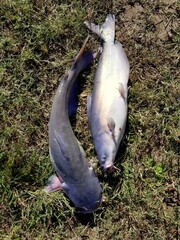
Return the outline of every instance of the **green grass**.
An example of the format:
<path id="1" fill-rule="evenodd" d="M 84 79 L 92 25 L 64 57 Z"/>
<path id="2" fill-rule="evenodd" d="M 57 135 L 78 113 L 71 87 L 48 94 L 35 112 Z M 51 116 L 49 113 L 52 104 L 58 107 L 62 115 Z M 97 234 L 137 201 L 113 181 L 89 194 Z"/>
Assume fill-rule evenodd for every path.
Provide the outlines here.
<path id="1" fill-rule="evenodd" d="M 150 2 L 125 0 L 121 1 L 110 1 L 106 3 L 99 1 L 71 1 L 21 0 L 11 1 L 5 0 L 0 5 L 0 110 L 0 140 L 1 144 L 0 157 L 0 192 L 1 196 L 0 211 L 0 239 L 35 239 L 39 240 L 50 239 L 72 239 L 76 240 L 95 239 L 147 239 L 164 240 L 177 239 L 178 233 L 178 209 L 179 201 L 178 197 L 179 143 L 179 65 L 180 37 L 178 11 L 180 7 L 176 1 L 156 1 Z M 49 157 L 48 146 L 48 124 L 52 101 L 60 79 L 70 67 L 88 33 L 82 22 L 89 20 L 102 23 L 109 11 L 116 14 L 116 38 L 121 41 L 125 48 L 130 62 L 131 68 L 128 103 L 129 109 L 127 132 L 115 165 L 122 170 L 112 176 L 102 173 L 98 165 L 88 126 L 86 107 L 86 97 L 92 89 L 93 80 L 98 60 L 94 62 L 91 68 L 84 73 L 76 124 L 74 123 L 74 131 L 86 152 L 88 159 L 92 162 L 104 189 L 104 201 L 101 207 L 93 214 L 84 216 L 76 213 L 63 192 L 46 195 L 43 190 L 49 176 L 54 173 Z M 94 49 L 99 48 L 99 39 L 91 34 L 88 47 Z"/>

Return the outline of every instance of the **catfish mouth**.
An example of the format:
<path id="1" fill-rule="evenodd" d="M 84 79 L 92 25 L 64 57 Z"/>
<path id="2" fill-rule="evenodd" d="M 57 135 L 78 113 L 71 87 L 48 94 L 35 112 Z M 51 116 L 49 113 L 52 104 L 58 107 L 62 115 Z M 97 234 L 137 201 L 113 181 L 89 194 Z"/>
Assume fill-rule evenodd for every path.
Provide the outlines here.
<path id="1" fill-rule="evenodd" d="M 104 171 L 108 173 L 113 173 L 115 171 L 115 167 L 112 161 L 108 164 L 104 161 L 104 163 L 102 160 L 101 165 L 101 166 L 103 170 Z"/>
<path id="2" fill-rule="evenodd" d="M 102 166 L 103 170 L 108 173 L 113 173 L 117 171 L 120 171 L 121 173 L 121 169 L 117 167 L 112 164 L 107 166 Z"/>
<path id="3" fill-rule="evenodd" d="M 104 172 L 105 171 L 108 173 L 114 173 L 115 172 L 115 168 L 113 164 L 111 165 L 107 166 L 104 168 Z"/>

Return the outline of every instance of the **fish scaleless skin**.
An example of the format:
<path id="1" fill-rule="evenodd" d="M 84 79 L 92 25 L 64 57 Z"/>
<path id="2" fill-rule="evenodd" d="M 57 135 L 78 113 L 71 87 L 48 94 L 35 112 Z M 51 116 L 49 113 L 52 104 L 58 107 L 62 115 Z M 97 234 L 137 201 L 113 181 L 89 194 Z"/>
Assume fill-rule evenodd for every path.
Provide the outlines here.
<path id="1" fill-rule="evenodd" d="M 80 72 L 88 66 L 95 56 L 90 52 L 84 52 L 85 45 L 87 41 L 87 38 L 70 70 L 61 81 L 55 95 L 51 111 L 49 126 L 49 147 L 50 157 L 54 168 L 58 176 L 53 176 L 49 179 L 49 183 L 45 190 L 47 192 L 51 192 L 63 189 L 68 197 L 69 197 L 74 204 L 81 212 L 86 213 L 95 211 L 99 206 L 102 200 L 102 190 L 99 182 L 93 170 L 89 165 L 82 147 L 78 143 L 69 121 L 68 110 L 68 105 L 69 95 L 74 82 L 77 78 Z"/>
<path id="2" fill-rule="evenodd" d="M 109 14 L 102 26 L 96 25 L 92 23 L 84 22 L 88 29 L 97 34 L 103 41 L 103 48 L 96 73 L 94 83 L 92 95 L 88 97 L 88 101 L 87 105 L 89 124 L 98 159 L 102 168 L 111 171 L 115 168 L 114 162 L 118 149 L 120 143 L 124 134 L 127 118 L 127 87 L 130 68 L 128 59 L 120 42 L 114 40 L 115 36 L 115 19 L 114 15 Z"/>

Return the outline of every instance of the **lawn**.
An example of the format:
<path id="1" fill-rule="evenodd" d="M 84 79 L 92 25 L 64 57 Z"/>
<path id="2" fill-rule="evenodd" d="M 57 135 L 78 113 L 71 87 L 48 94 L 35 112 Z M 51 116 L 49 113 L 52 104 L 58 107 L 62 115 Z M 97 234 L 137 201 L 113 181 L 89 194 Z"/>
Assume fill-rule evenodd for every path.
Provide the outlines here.
<path id="1" fill-rule="evenodd" d="M 178 216 L 179 196 L 178 192 L 179 164 L 180 120 L 179 116 L 180 88 L 179 80 L 180 24 L 180 5 L 177 0 L 145 1 L 141 0 L 103 1 L 91 0 L 85 1 L 31 0 L 3 0 L 0 5 L 0 140 L 1 144 L 0 155 L 0 201 L 0 239 L 55 240 L 63 239 L 86 240 L 108 240 L 112 239 L 135 240 L 144 239 L 153 240 L 178 240 Z M 104 201 L 99 209 L 93 214 L 82 215 L 76 212 L 69 200 L 62 191 L 47 195 L 43 190 L 49 177 L 55 172 L 49 159 L 48 142 L 48 125 L 53 98 L 58 85 L 61 78 L 70 67 L 88 33 L 83 23 L 86 20 L 102 24 L 108 12 L 113 12 L 116 17 L 116 38 L 123 44 L 129 60 L 131 69 L 129 82 L 128 105 L 128 116 L 127 129 L 116 160 L 116 166 L 121 170 L 111 174 L 103 173 L 99 166 L 88 126 L 86 104 L 88 95 L 92 90 L 94 77 L 98 62 L 98 57 L 93 63 L 81 76 L 79 98 L 79 105 L 75 119 L 72 123 L 75 134 L 85 150 L 88 159 L 92 164 L 103 187 Z M 94 50 L 101 46 L 98 37 L 90 33 L 90 38 L 86 48 Z"/>

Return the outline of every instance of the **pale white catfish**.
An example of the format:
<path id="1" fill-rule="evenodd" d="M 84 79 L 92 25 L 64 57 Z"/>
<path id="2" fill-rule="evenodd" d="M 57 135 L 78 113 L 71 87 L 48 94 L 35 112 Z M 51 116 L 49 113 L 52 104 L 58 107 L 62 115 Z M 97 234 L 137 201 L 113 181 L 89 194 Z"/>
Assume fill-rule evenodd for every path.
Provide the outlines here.
<path id="1" fill-rule="evenodd" d="M 92 23 L 85 22 L 85 24 L 88 28 L 99 36 L 103 41 L 103 48 L 96 73 L 92 95 L 88 97 L 88 116 L 90 128 L 98 159 L 103 169 L 111 171 L 114 169 L 114 162 L 118 149 L 120 143 L 124 134 L 127 120 L 127 94 L 128 90 L 127 86 L 128 82 L 130 68 L 128 59 L 120 42 L 115 41 L 115 15 L 108 14 L 107 18 L 102 26 L 96 25 Z"/>
<path id="2" fill-rule="evenodd" d="M 102 198 L 102 190 L 99 182 L 93 170 L 89 165 L 84 152 L 82 148 L 79 144 L 73 132 L 72 128 L 70 124 L 68 113 L 68 108 L 69 94 L 71 90 L 73 84 L 76 79 L 81 71 L 91 62 L 94 57 L 92 53 L 88 52 L 85 53 L 84 50 L 87 38 L 79 53 L 73 65 L 70 70 L 61 81 L 57 90 L 54 98 L 50 117 L 49 128 L 49 147 L 50 157 L 55 170 L 58 176 L 53 176 L 50 178 L 49 185 L 45 189 L 46 192 L 51 192 L 63 189 L 67 195 L 71 200 L 77 208 L 79 208 L 81 212 L 85 213 L 94 211 L 98 208 L 101 202 Z"/>

